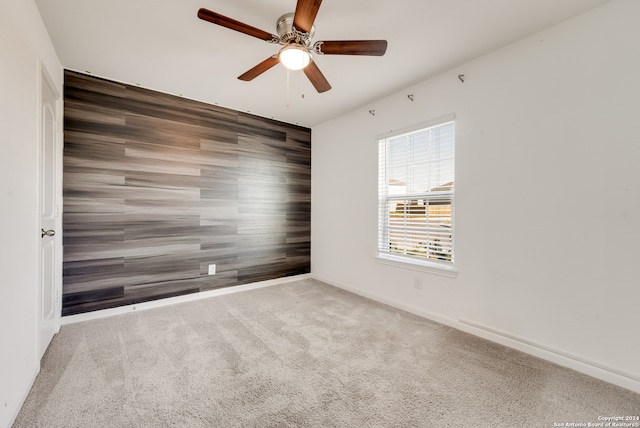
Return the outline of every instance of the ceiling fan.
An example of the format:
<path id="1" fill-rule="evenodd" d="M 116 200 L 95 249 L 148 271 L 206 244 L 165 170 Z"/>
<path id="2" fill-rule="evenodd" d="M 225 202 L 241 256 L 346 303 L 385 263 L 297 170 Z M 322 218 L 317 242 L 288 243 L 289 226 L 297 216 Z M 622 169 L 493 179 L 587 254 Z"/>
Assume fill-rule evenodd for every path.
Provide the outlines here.
<path id="1" fill-rule="evenodd" d="M 250 81 L 268 70 L 280 62 L 289 69 L 294 70 L 302 69 L 317 91 L 321 93 L 330 90 L 331 86 L 314 61 L 311 52 L 321 55 L 356 55 L 381 56 L 385 54 L 387 47 L 387 40 L 316 41 L 312 46 L 311 41 L 315 29 L 313 25 L 322 0 L 298 0 L 296 6 L 295 13 L 289 13 L 280 17 L 277 22 L 278 36 L 204 8 L 199 9 L 198 17 L 203 20 L 282 46 L 278 53 L 268 58 L 238 77 L 239 80 Z"/>

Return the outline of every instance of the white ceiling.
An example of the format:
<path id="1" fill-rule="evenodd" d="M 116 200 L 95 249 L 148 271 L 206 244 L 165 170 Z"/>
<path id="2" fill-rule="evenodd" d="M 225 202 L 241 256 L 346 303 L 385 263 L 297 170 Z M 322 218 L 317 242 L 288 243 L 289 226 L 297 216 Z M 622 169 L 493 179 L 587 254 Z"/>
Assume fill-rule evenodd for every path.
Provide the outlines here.
<path id="1" fill-rule="evenodd" d="M 312 127 L 447 70 L 604 3 L 609 0 L 324 0 L 315 22 L 316 32 L 313 40 L 386 39 L 390 43 L 384 57 L 315 56 L 316 62 L 333 87 L 329 92 L 318 94 L 301 71 L 291 73 L 288 87 L 286 70 L 279 64 L 251 82 L 240 81 L 236 77 L 278 51 L 278 46 L 198 19 L 196 15 L 198 8 L 203 7 L 275 34 L 277 18 L 296 9 L 293 0 L 35 0 L 64 67 L 123 82 L 133 84 L 291 123 Z"/>

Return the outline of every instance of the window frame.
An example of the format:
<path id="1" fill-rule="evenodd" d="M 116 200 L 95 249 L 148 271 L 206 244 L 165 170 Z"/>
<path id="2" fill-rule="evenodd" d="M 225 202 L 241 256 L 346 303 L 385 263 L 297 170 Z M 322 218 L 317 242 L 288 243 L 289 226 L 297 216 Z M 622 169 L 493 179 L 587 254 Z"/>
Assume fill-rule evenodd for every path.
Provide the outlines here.
<path id="1" fill-rule="evenodd" d="M 376 136 L 378 155 L 377 211 L 376 250 L 376 260 L 382 264 L 406 268 L 422 272 L 431 273 L 451 277 L 457 276 L 455 250 L 455 234 L 456 230 L 455 223 L 455 208 L 456 142 L 455 134 L 456 126 L 454 113 Z M 453 122 L 454 129 L 453 148 L 453 166 L 454 186 L 451 194 L 446 196 L 450 201 L 451 205 L 451 252 L 452 258 L 451 262 L 439 261 L 435 259 L 389 253 L 381 250 L 380 245 L 383 239 L 383 228 L 387 226 L 389 219 L 389 213 L 383 210 L 382 206 L 386 207 L 389 200 L 397 199 L 381 192 L 382 187 L 380 183 L 384 167 L 384 177 L 387 177 L 387 171 L 389 167 L 386 160 L 383 164 L 381 157 L 381 144 L 386 144 L 386 140 L 447 124 Z M 428 199 L 437 199 L 441 197 L 434 194 Z M 423 192 L 417 195 L 424 195 Z"/>

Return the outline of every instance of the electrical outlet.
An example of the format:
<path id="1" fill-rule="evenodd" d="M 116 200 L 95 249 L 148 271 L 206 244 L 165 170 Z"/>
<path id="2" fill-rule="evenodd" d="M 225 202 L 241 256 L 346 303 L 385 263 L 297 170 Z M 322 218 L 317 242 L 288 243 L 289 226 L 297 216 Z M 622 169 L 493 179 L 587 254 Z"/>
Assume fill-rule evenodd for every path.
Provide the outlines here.
<path id="1" fill-rule="evenodd" d="M 422 279 L 418 277 L 414 277 L 414 288 L 420 290 L 422 289 Z"/>
<path id="2" fill-rule="evenodd" d="M 210 264 L 208 267 L 208 275 L 215 275 L 216 273 L 216 264 Z"/>

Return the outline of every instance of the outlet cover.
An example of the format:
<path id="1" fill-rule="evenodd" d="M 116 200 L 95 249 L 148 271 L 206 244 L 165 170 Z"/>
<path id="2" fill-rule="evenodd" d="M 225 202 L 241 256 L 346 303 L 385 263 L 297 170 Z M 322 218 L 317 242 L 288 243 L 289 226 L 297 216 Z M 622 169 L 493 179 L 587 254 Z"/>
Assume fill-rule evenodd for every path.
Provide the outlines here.
<path id="1" fill-rule="evenodd" d="M 210 264 L 208 267 L 208 275 L 215 275 L 216 273 L 216 264 Z"/>

